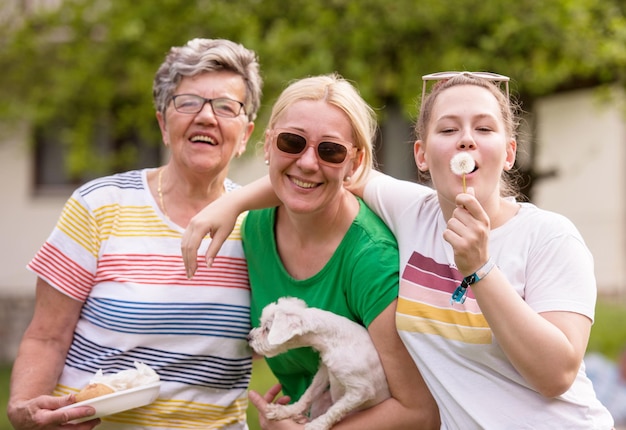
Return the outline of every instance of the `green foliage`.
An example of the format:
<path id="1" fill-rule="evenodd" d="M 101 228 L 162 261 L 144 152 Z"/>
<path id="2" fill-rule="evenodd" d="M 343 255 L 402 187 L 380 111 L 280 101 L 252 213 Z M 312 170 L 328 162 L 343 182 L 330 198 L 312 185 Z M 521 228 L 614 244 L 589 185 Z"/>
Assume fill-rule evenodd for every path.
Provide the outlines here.
<path id="1" fill-rule="evenodd" d="M 592 328 L 591 334 L 588 346 L 588 351 L 597 351 L 602 353 L 615 360 L 626 346 L 626 325 L 624 321 L 626 317 L 626 308 L 623 303 L 610 302 L 606 300 L 599 300 L 596 309 L 596 319 Z"/>
<path id="2" fill-rule="evenodd" d="M 94 129 L 104 121 L 113 139 L 139 138 L 159 144 L 151 97 L 151 81 L 168 48 L 196 37 L 235 39 L 258 52 L 265 80 L 264 103 L 256 133 L 261 133 L 271 103 L 288 81 L 305 76 L 336 71 L 356 82 L 364 97 L 384 115 L 384 107 L 394 101 L 399 102 L 408 118 L 414 118 L 423 74 L 444 70 L 488 70 L 512 76 L 515 89 L 526 106 L 532 106 L 532 99 L 555 91 L 610 82 L 626 82 L 626 20 L 623 0 L 528 0 L 520 3 L 507 0 L 425 0 L 417 3 L 412 0 L 291 0 L 163 0 L 156 2 L 145 0 L 64 0 L 60 9 L 40 10 L 27 16 L 5 16 L 0 34 L 0 66 L 3 70 L 0 91 L 3 95 L 0 118 L 25 119 L 38 126 L 58 122 L 67 128 L 66 141 L 75 154 L 93 153 Z"/>

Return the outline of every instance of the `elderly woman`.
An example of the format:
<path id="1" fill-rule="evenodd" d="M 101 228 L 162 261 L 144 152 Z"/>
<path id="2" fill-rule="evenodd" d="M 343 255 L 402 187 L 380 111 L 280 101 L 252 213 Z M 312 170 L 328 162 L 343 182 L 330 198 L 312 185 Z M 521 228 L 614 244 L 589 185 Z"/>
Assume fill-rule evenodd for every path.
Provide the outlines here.
<path id="1" fill-rule="evenodd" d="M 159 397 L 149 408 L 140 407 L 108 418 L 103 416 L 101 428 L 160 428 L 245 429 L 246 394 L 251 372 L 251 357 L 246 340 L 249 324 L 249 286 L 246 263 L 237 231 L 210 268 L 203 265 L 194 281 L 186 278 L 180 248 L 180 238 L 189 221 L 200 209 L 237 186 L 226 178 L 230 161 L 245 151 L 260 103 L 262 82 L 255 53 L 232 41 L 197 39 L 170 50 L 154 79 L 153 92 L 162 139 L 172 156 L 163 167 L 132 171 L 97 179 L 77 189 L 67 202 L 55 229 L 28 266 L 38 277 L 34 317 L 23 338 L 13 369 L 8 415 L 15 429 L 59 428 L 69 421 L 94 415 L 94 408 L 88 406 L 58 410 L 75 402 L 75 395 L 100 368 L 106 374 L 133 367 L 134 361 L 144 362 L 158 373 L 162 382 Z M 82 423 L 80 428 L 94 428 L 101 420 L 95 419 Z"/>

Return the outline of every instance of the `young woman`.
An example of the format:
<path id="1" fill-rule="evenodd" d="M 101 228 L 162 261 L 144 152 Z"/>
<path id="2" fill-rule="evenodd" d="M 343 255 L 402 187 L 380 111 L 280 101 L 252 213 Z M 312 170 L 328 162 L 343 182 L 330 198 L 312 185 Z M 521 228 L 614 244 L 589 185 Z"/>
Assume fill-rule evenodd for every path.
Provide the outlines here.
<path id="1" fill-rule="evenodd" d="M 581 364 L 587 344 L 594 315 L 596 291 L 592 257 L 579 233 L 571 222 L 562 216 L 506 196 L 511 187 L 502 177 L 514 165 L 516 150 L 514 111 L 507 93 L 503 93 L 493 81 L 509 78 L 479 73 L 450 73 L 434 75 L 441 79 L 424 100 L 416 127 L 415 160 L 419 170 L 430 174 L 434 189 L 382 176 L 369 182 L 364 191 L 365 201 L 383 218 L 399 241 L 401 282 L 397 316 L 398 330 L 436 399 L 446 428 L 463 429 L 519 428 L 538 429 L 611 429 L 613 423 L 610 415 L 597 399 Z M 469 154 L 476 166 L 462 178 L 451 170 L 451 160 L 459 153 Z M 468 298 L 451 298 L 457 289 Z M 463 181 L 469 188 L 463 193 Z"/>
<path id="2" fill-rule="evenodd" d="M 286 88 L 275 103 L 265 135 L 264 153 L 269 169 L 269 185 L 272 191 L 267 209 L 250 211 L 243 222 L 242 235 L 251 284 L 251 322 L 257 327 L 263 307 L 283 296 L 300 297 L 311 307 L 321 308 L 346 317 L 367 327 L 380 356 L 392 395 L 390 399 L 364 412 L 352 415 L 337 425 L 337 429 L 439 428 L 439 415 L 434 401 L 396 331 L 395 318 L 398 283 L 398 252 L 393 235 L 376 215 L 358 198 L 345 187 L 349 183 L 358 184 L 371 170 L 373 157 L 372 144 L 377 129 L 374 113 L 350 83 L 335 75 L 306 78 L 293 83 Z M 268 362 L 286 394 L 294 401 L 300 397 L 318 370 L 319 356 L 309 348 L 300 348 L 272 358 Z M 251 398 L 260 411 L 264 428 L 302 428 L 302 424 L 287 420 L 276 422 L 266 421 L 263 413 L 265 402 L 275 400 L 276 387 L 263 398 L 253 393 Z M 197 262 L 197 242 L 183 247 L 183 254 L 193 273 Z M 196 229 L 192 220 L 188 232 Z M 202 240 L 203 233 L 193 239 Z M 238 193 L 231 201 L 238 201 Z"/>

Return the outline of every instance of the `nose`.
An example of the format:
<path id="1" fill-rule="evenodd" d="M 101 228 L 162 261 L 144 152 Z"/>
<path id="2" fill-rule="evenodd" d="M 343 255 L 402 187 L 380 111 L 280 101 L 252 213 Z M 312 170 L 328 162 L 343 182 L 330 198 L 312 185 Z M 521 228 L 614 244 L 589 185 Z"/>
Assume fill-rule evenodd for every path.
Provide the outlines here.
<path id="1" fill-rule="evenodd" d="M 201 110 L 196 114 L 195 119 L 198 121 L 204 122 L 209 121 L 215 123 L 217 122 L 216 116 L 210 103 L 206 102 L 205 102 Z"/>
<path id="2" fill-rule="evenodd" d="M 475 142 L 472 135 L 470 131 L 469 130 L 464 132 L 460 139 L 458 143 L 458 147 L 461 149 L 473 149 L 476 147 Z"/>
<path id="3" fill-rule="evenodd" d="M 302 153 L 297 161 L 299 166 L 306 169 L 314 169 L 318 167 L 317 148 L 313 146 L 307 146 Z"/>

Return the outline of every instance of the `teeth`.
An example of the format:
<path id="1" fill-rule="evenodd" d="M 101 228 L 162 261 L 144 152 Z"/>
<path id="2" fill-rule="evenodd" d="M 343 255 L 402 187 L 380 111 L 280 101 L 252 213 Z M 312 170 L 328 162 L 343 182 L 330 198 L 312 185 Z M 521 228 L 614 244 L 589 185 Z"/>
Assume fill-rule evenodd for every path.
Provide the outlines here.
<path id="1" fill-rule="evenodd" d="M 207 136 L 201 135 L 195 135 L 197 136 L 193 136 L 191 139 L 192 142 L 203 142 L 208 143 L 214 145 L 215 143 L 213 139 Z"/>
<path id="2" fill-rule="evenodd" d="M 292 178 L 292 182 L 298 186 L 304 188 L 313 188 L 318 184 L 309 182 L 304 182 L 294 178 Z"/>

